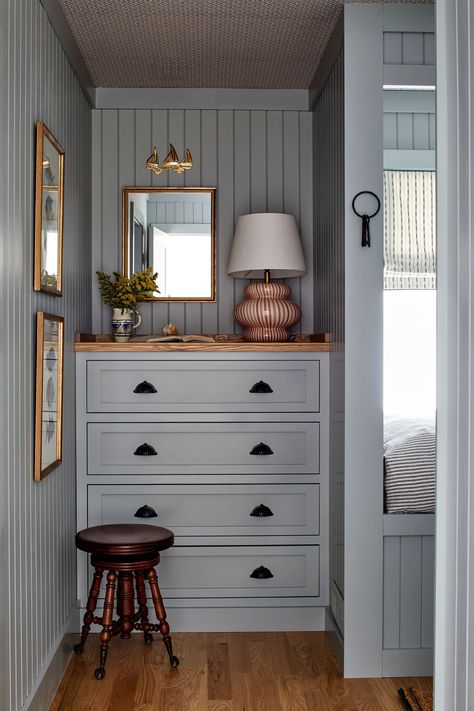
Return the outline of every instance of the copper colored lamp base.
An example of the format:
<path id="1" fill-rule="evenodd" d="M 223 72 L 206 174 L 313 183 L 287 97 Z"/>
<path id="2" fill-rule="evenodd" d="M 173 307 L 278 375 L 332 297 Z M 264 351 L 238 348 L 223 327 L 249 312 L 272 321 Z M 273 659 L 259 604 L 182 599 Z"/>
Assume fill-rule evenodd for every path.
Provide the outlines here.
<path id="1" fill-rule="evenodd" d="M 301 307 L 288 300 L 292 290 L 286 285 L 273 282 L 259 282 L 245 286 L 244 291 L 246 298 L 235 307 L 234 312 L 235 320 L 245 328 L 243 335 L 245 340 L 253 342 L 283 342 L 289 339 L 288 329 L 297 323 L 301 317 Z"/>

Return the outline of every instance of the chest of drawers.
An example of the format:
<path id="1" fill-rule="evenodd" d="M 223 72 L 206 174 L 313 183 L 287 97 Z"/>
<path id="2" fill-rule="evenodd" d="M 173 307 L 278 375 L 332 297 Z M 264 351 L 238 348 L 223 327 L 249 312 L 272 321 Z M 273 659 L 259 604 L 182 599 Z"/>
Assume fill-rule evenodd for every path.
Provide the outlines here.
<path id="1" fill-rule="evenodd" d="M 126 350 L 80 348 L 77 354 L 77 529 L 106 523 L 147 522 L 171 528 L 175 533 L 175 546 L 163 554 L 159 568 L 160 584 L 174 630 L 322 629 L 328 597 L 328 354 L 301 345 L 292 352 L 267 351 L 215 351 L 211 348 L 196 352 L 176 349 L 141 352 L 132 345 Z M 78 556 L 78 596 L 83 607 L 87 598 L 88 574 L 87 558 Z"/>

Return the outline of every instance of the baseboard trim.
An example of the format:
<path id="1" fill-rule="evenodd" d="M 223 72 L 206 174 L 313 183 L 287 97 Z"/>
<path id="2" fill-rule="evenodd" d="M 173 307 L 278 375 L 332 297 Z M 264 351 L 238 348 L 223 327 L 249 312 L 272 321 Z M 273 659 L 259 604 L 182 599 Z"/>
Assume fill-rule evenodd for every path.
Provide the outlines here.
<path id="1" fill-rule="evenodd" d="M 383 650 L 383 677 L 400 677 L 429 676 L 433 676 L 433 649 L 409 649 Z"/>
<path id="2" fill-rule="evenodd" d="M 182 632 L 204 632 L 285 631 L 325 631 L 324 608 L 302 608 L 275 607 L 273 608 L 212 608 L 195 610 L 195 608 L 173 608 L 168 610 L 168 618 L 172 630 Z"/>
<path id="3" fill-rule="evenodd" d="M 72 653 L 73 642 L 80 624 L 80 609 L 75 605 L 72 609 L 61 632 L 46 659 L 39 675 L 31 689 L 21 711 L 43 711 L 49 709 Z"/>
<path id="4" fill-rule="evenodd" d="M 329 607 L 327 607 L 325 611 L 325 627 L 331 646 L 334 650 L 341 674 L 343 677 L 344 663 L 344 642 L 337 624 Z"/>
<path id="5" fill-rule="evenodd" d="M 300 631 L 325 631 L 325 607 L 320 607 L 228 607 L 210 607 L 206 608 L 186 607 L 173 607 L 167 606 L 167 618 L 172 632 L 255 632 Z M 92 625 L 91 632 L 99 632 L 101 628 L 97 625 Z M 153 611 L 149 610 L 150 621 L 156 621 Z"/>

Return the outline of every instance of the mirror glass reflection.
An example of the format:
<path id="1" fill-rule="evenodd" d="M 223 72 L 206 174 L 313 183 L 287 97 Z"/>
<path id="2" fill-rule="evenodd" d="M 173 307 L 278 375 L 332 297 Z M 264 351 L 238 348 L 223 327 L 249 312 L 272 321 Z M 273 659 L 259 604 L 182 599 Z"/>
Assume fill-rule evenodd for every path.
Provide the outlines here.
<path id="1" fill-rule="evenodd" d="M 154 189 L 134 188 L 124 188 L 124 220 L 123 251 L 125 271 L 128 275 L 151 266 L 158 275 L 157 281 L 160 292 L 153 295 L 157 300 L 198 301 L 215 301 L 215 225 L 214 214 L 215 188 L 158 188 Z"/>

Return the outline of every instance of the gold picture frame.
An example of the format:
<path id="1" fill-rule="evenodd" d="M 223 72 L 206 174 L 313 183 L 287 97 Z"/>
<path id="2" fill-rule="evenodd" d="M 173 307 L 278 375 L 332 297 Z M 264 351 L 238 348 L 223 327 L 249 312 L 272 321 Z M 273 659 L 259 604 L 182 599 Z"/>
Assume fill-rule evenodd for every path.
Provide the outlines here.
<path id="1" fill-rule="evenodd" d="M 208 282 L 208 295 L 196 296 L 183 295 L 175 296 L 165 296 L 160 283 L 161 269 L 157 266 L 158 276 L 158 284 L 162 295 L 151 297 L 145 301 L 158 302 L 188 302 L 205 303 L 216 302 L 216 187 L 165 187 L 161 188 L 149 187 L 124 187 L 122 191 L 122 273 L 129 277 L 134 271 L 140 271 L 148 266 L 154 267 L 153 260 L 149 258 L 149 251 L 144 245 L 142 251 L 143 255 L 141 263 L 136 263 L 132 256 L 131 237 L 132 223 L 139 225 L 143 218 L 137 219 L 129 204 L 130 200 L 136 201 L 135 195 L 140 197 L 141 201 L 146 200 L 147 196 L 151 199 L 157 199 L 153 196 L 169 194 L 171 200 L 176 201 L 181 194 L 189 201 L 194 193 L 200 200 L 209 195 L 208 214 L 210 218 L 209 236 L 209 259 L 205 258 L 204 268 L 209 275 Z M 146 220 L 146 225 L 141 225 L 144 243 L 153 220 Z M 183 264 L 183 275 L 186 267 L 195 269 L 196 263 L 192 262 L 188 265 Z M 198 227 L 203 227 L 202 223 L 195 222 Z"/>
<path id="2" fill-rule="evenodd" d="M 63 362 L 64 334 L 64 321 L 63 317 L 37 311 L 36 372 L 35 434 L 34 481 L 39 481 L 56 468 L 62 461 Z"/>
<path id="3" fill-rule="evenodd" d="M 62 296 L 63 223 L 64 201 L 64 150 L 42 121 L 38 121 L 36 125 L 36 156 L 35 179 L 35 244 L 34 267 L 34 290 L 47 292 L 57 296 Z"/>

